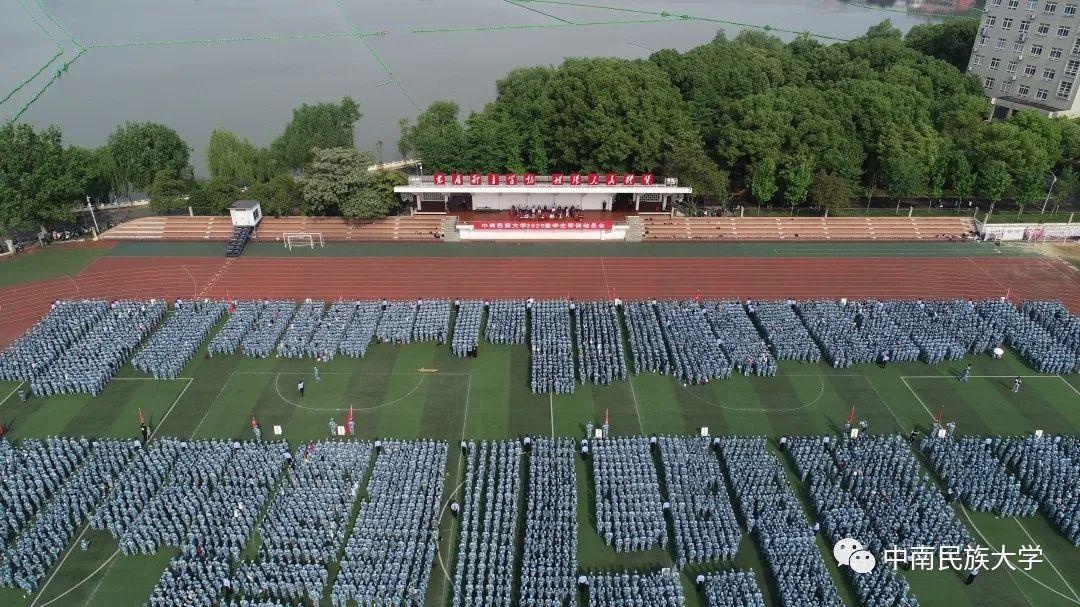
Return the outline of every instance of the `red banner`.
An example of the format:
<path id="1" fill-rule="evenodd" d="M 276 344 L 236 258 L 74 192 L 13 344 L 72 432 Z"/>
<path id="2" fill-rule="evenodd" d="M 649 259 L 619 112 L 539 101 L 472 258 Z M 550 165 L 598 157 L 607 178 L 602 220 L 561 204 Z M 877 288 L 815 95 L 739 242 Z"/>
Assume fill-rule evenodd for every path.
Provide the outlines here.
<path id="1" fill-rule="evenodd" d="M 542 220 L 506 220 L 500 221 L 494 220 L 492 221 L 477 221 L 472 223 L 473 229 L 484 230 L 601 230 L 608 231 L 612 229 L 613 222 L 609 221 Z"/>

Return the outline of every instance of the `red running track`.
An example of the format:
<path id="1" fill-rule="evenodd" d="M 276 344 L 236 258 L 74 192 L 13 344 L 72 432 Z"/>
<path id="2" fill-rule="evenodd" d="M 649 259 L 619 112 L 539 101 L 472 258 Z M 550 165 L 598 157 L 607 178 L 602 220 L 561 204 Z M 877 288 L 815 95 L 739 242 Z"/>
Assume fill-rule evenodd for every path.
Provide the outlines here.
<path id="1" fill-rule="evenodd" d="M 80 297 L 109 298 L 163 298 L 192 297 L 231 298 L 408 299 L 423 297 L 460 298 L 624 298 L 690 298 L 698 293 L 705 298 L 936 298 L 981 299 L 1009 295 L 1013 299 L 1059 299 L 1075 312 L 1080 312 L 1080 273 L 1063 261 L 1044 258 L 996 257 L 948 258 L 754 258 L 732 257 L 706 258 L 414 258 L 245 258 L 230 260 L 212 258 L 126 257 L 101 257 L 78 275 L 0 289 L 0 345 L 7 344 L 40 318 L 54 299 Z"/>

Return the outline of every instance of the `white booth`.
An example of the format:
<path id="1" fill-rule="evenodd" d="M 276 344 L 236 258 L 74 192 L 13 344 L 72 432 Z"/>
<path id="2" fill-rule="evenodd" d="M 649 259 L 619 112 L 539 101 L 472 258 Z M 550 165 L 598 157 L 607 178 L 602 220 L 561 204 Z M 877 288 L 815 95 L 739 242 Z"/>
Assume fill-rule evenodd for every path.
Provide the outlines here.
<path id="1" fill-rule="evenodd" d="M 261 206 L 259 202 L 254 200 L 241 200 L 233 203 L 229 208 L 233 227 L 246 227 L 255 228 L 262 219 Z"/>

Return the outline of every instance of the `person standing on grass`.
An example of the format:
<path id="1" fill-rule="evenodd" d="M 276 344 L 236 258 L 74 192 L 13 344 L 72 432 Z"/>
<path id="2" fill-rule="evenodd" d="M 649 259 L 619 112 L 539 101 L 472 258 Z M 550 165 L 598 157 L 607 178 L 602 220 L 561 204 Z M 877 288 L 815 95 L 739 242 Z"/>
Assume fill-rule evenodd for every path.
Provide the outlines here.
<path id="1" fill-rule="evenodd" d="M 321 380 L 318 367 L 314 365 L 313 370 L 314 379 L 317 383 L 321 382 Z"/>
<path id="2" fill-rule="evenodd" d="M 335 418 L 330 418 L 328 425 L 329 432 L 331 437 L 336 436 L 337 434 L 337 426 Z"/>
<path id="3" fill-rule="evenodd" d="M 959 378 L 961 382 L 967 382 L 970 378 L 971 374 L 972 366 L 971 364 L 967 364 L 967 365 Z"/>
<path id="4" fill-rule="evenodd" d="M 298 381 L 297 388 L 300 395 L 302 398 L 304 395 L 305 388 L 305 384 L 302 379 Z"/>
<path id="5" fill-rule="evenodd" d="M 1014 379 L 1014 383 L 1012 388 L 1012 392 L 1014 393 L 1018 393 L 1022 384 L 1022 379 L 1018 376 Z"/>

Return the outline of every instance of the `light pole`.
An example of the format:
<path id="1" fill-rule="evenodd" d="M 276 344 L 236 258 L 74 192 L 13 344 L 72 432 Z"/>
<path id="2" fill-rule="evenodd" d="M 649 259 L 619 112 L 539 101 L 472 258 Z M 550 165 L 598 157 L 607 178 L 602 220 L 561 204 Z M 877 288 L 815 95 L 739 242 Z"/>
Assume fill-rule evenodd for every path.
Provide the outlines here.
<path id="1" fill-rule="evenodd" d="M 1053 180 L 1049 189 L 1042 208 L 1041 214 L 1045 214 L 1045 211 L 1054 186 L 1058 178 L 1053 172 L 1049 172 L 1053 178 Z"/>
<path id="2" fill-rule="evenodd" d="M 87 205 L 89 210 L 91 214 L 94 225 L 95 231 L 95 235 L 101 232 L 100 231 L 96 218 L 90 197 L 86 196 Z"/>

